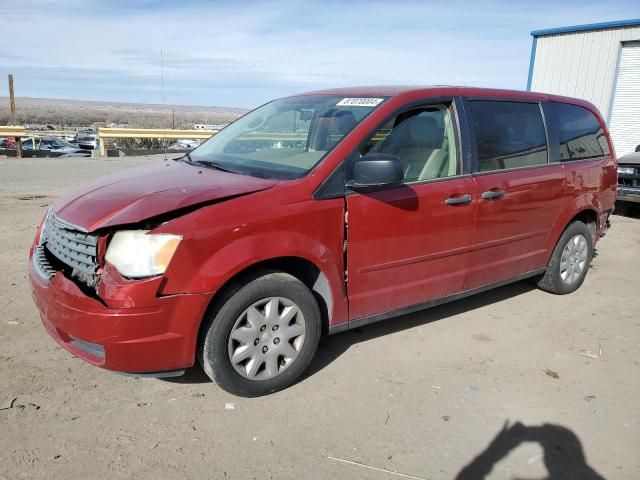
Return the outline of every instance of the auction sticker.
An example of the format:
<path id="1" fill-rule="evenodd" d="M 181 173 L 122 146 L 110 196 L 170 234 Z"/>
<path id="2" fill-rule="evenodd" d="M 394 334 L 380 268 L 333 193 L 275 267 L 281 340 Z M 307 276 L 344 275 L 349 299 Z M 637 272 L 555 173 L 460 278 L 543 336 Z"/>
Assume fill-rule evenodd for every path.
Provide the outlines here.
<path id="1" fill-rule="evenodd" d="M 384 99 L 378 98 L 344 98 L 338 102 L 335 106 L 355 106 L 370 107 L 374 107 L 380 104 Z"/>

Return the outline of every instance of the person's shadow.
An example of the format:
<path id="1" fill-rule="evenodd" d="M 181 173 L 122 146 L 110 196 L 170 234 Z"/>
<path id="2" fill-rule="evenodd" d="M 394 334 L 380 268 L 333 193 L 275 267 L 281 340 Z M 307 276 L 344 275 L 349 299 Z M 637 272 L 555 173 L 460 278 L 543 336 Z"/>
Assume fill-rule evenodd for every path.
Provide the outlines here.
<path id="1" fill-rule="evenodd" d="M 509 452 L 525 442 L 534 442 L 539 444 L 544 452 L 544 463 L 548 473 L 547 480 L 603 480 L 605 479 L 586 463 L 585 455 L 580 441 L 576 434 L 564 427 L 557 425 L 549 424 L 533 427 L 528 427 L 518 422 L 510 426 L 507 421 L 503 428 L 483 452 L 482 452 L 460 471 L 455 480 L 481 480 L 485 478 L 499 461 L 507 456 Z"/>

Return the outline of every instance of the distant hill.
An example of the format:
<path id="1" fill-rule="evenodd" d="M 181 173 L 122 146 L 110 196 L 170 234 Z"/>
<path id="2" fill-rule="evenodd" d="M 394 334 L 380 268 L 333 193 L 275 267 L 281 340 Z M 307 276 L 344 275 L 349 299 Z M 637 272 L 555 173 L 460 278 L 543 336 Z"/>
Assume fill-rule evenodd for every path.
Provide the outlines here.
<path id="1" fill-rule="evenodd" d="M 127 124 L 131 127 L 144 128 L 192 128 L 196 124 L 217 124 L 231 122 L 248 111 L 240 108 L 170 105 L 147 104 L 116 102 L 108 102 L 18 97 L 16 101 L 16 123 L 20 125 L 27 124 L 50 124 L 58 128 L 62 126 L 80 126 L 105 125 L 110 123 Z M 8 97 L 0 97 L 0 125 L 7 125 L 10 121 Z"/>

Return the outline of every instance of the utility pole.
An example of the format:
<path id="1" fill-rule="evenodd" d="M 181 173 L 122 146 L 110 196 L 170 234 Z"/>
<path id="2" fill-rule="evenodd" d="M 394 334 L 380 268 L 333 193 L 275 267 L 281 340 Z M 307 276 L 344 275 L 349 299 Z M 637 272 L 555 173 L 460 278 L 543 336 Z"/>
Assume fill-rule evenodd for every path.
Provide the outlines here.
<path id="1" fill-rule="evenodd" d="M 12 125 L 15 125 L 15 101 L 14 88 L 13 75 L 8 73 L 9 92 L 10 104 L 10 120 Z M 21 158 L 22 154 L 21 137 L 16 137 L 17 158 Z"/>

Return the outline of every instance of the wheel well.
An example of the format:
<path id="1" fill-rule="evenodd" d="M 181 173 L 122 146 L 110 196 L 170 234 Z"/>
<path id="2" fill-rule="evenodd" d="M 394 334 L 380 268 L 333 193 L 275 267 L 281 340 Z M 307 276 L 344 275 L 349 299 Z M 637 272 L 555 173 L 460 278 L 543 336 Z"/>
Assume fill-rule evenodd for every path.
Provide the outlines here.
<path id="1" fill-rule="evenodd" d="M 581 211 L 577 214 L 569 221 L 567 226 L 576 221 L 580 221 L 586 224 L 589 229 L 594 237 L 596 233 L 597 229 L 597 213 L 593 210 L 587 209 Z"/>
<path id="2" fill-rule="evenodd" d="M 216 306 L 218 301 L 225 296 L 229 289 L 248 280 L 261 270 L 278 270 L 291 275 L 304 283 L 312 292 L 318 304 L 322 317 L 322 326 L 323 334 L 327 334 L 333 307 L 333 299 L 328 280 L 322 271 L 313 263 L 306 259 L 298 257 L 279 257 L 256 263 L 234 275 L 216 292 L 211 301 L 206 315 Z M 200 327 L 199 338 L 202 338 L 202 328 L 206 323 L 203 318 Z"/>

